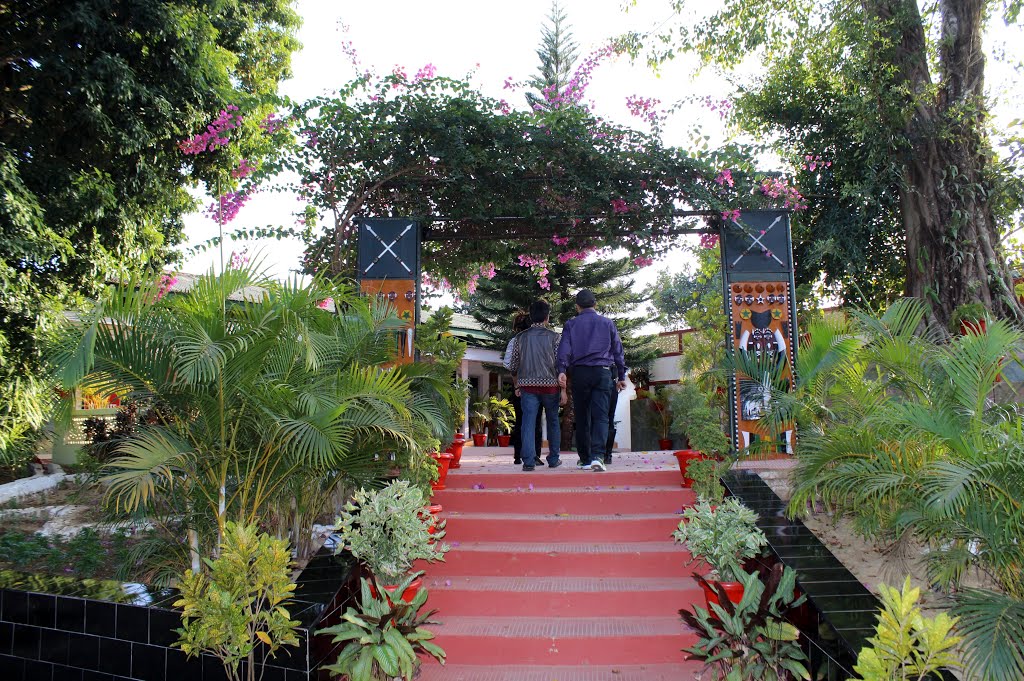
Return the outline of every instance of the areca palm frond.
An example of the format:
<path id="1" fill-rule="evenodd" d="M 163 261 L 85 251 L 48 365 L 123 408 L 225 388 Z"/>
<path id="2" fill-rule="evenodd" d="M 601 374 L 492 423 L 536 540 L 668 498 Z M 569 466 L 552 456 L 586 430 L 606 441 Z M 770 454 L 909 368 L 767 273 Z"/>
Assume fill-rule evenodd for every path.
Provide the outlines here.
<path id="1" fill-rule="evenodd" d="M 189 446 L 167 430 L 160 428 L 151 428 L 137 434 L 118 448 L 118 456 L 109 463 L 110 473 L 104 478 L 108 485 L 107 495 L 115 500 L 115 507 L 132 513 L 152 502 L 160 487 L 171 488 L 180 473 L 191 469 L 190 459 L 196 455 Z"/>
<path id="2" fill-rule="evenodd" d="M 960 618 L 957 629 L 958 634 L 963 636 L 968 652 L 966 671 L 987 681 L 1016 681 L 1024 677 L 1024 600 L 990 590 L 974 589 L 965 589 L 955 596 L 954 614 Z"/>

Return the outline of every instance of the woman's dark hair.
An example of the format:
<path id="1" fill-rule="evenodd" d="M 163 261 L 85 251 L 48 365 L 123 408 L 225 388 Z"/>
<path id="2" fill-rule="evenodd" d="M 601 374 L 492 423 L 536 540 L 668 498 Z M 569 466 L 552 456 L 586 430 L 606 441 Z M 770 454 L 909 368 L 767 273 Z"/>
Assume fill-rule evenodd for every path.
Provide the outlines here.
<path id="1" fill-rule="evenodd" d="M 527 329 L 531 326 L 530 315 L 525 312 L 519 312 L 514 316 L 513 327 L 513 333 L 519 333 Z"/>

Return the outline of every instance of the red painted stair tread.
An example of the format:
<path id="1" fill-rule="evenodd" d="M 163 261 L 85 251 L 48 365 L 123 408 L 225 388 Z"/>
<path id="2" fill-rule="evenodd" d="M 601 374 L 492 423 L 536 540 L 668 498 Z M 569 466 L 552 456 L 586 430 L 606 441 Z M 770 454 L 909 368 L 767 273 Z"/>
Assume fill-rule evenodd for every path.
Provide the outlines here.
<path id="1" fill-rule="evenodd" d="M 425 662 L 418 681 L 660 681 L 694 679 L 702 664 L 686 661 L 681 649 L 697 640 L 677 616 L 680 608 L 703 603 L 703 594 L 690 577 L 689 553 L 671 540 L 681 509 L 694 503 L 693 493 L 679 487 L 678 470 L 610 471 L 604 474 L 577 471 L 491 472 L 475 458 L 463 461 L 463 467 L 448 477 L 448 490 L 436 492 L 433 501 L 443 504 L 448 533 L 445 540 L 453 546 L 443 563 L 416 566 L 426 570 L 431 607 L 440 609 L 434 617 L 442 623 L 430 626 L 448 655 L 448 666 Z"/>

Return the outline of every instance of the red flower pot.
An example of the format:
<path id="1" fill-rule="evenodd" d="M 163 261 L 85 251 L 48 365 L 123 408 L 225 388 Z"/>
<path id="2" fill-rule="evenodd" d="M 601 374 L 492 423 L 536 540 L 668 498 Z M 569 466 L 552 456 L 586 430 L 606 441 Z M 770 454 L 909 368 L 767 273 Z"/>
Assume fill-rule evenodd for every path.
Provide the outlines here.
<path id="1" fill-rule="evenodd" d="M 431 486 L 433 490 L 445 490 L 445 483 L 451 460 L 454 455 L 447 453 L 439 453 L 433 452 L 429 455 L 437 461 L 438 469 L 438 480 L 433 482 Z"/>
<path id="2" fill-rule="evenodd" d="M 671 450 L 673 443 L 673 439 L 658 439 L 659 450 Z"/>
<path id="3" fill-rule="evenodd" d="M 703 460 L 705 457 L 699 452 L 695 450 L 682 450 L 674 452 L 674 455 L 677 459 L 683 479 L 682 486 L 688 488 L 692 486 L 693 480 L 687 476 L 687 469 L 690 462 L 697 460 Z"/>
<path id="4" fill-rule="evenodd" d="M 497 435 L 498 447 L 507 447 L 510 445 L 511 435 Z"/>
<path id="5" fill-rule="evenodd" d="M 987 322 L 985 319 L 971 320 L 962 319 L 964 320 L 960 320 L 960 328 L 959 326 L 960 335 L 968 335 L 969 333 L 979 335 L 986 333 L 987 327 Z"/>
<path id="6" fill-rule="evenodd" d="M 487 438 L 486 433 L 475 433 L 471 436 L 473 437 L 474 446 L 482 447 L 486 445 L 486 440 Z"/>
<path id="7" fill-rule="evenodd" d="M 407 602 L 411 602 L 423 585 L 423 578 L 421 577 L 416 579 L 410 584 L 408 588 L 403 591 L 400 598 Z M 399 585 L 381 585 L 385 592 L 389 603 L 394 604 L 393 597 Z M 370 582 L 370 589 L 371 593 L 374 597 L 378 597 L 377 591 L 374 587 L 372 582 Z"/>
<path id="8" fill-rule="evenodd" d="M 737 604 L 741 601 L 744 593 L 744 585 L 740 582 L 716 582 L 712 581 L 711 584 L 720 586 L 725 590 L 730 602 Z M 705 582 L 699 582 L 704 592 L 706 603 L 709 610 L 712 603 L 721 605 L 718 593 L 716 589 L 711 587 Z"/>
<path id="9" fill-rule="evenodd" d="M 460 462 L 465 442 L 464 438 L 461 433 L 457 433 L 454 440 L 446 450 L 446 452 L 452 454 L 453 458 L 450 464 L 449 468 L 460 468 L 461 466 Z"/>

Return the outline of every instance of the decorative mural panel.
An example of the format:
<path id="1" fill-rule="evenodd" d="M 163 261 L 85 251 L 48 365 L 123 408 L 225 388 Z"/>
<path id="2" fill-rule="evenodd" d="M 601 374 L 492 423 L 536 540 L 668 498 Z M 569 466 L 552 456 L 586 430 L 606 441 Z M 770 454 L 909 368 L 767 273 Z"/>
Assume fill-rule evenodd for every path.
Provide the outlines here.
<path id="1" fill-rule="evenodd" d="M 406 322 L 406 328 L 395 335 L 396 358 L 399 363 L 407 363 L 414 360 L 414 337 L 418 306 L 420 274 L 419 264 L 420 232 L 418 223 L 405 219 L 358 219 L 359 232 L 358 271 L 360 291 L 365 295 L 372 296 L 394 307 L 398 316 Z"/>
<path id="2" fill-rule="evenodd" d="M 789 215 L 781 210 L 741 212 L 738 219 L 725 221 L 721 236 L 724 302 L 730 333 L 729 346 L 735 349 L 737 361 L 759 375 L 737 372 L 730 382 L 730 397 L 733 407 L 730 415 L 731 435 L 735 446 L 740 450 L 749 447 L 754 440 L 774 437 L 768 426 L 767 413 L 770 407 L 772 385 L 777 389 L 791 389 L 797 378 L 794 372 L 796 356 L 796 307 L 793 293 L 795 289 Z M 793 430 L 784 430 L 777 445 L 781 451 L 792 452 Z"/>
<path id="3" fill-rule="evenodd" d="M 791 292 L 788 282 L 758 281 L 759 282 L 732 283 L 730 287 L 730 303 L 734 348 L 753 364 L 764 367 L 766 375 L 755 381 L 739 375 L 736 379 L 735 404 L 738 436 L 742 447 L 750 446 L 751 435 L 766 437 L 771 435 L 765 424 L 765 416 L 770 403 L 770 391 L 764 387 L 771 383 L 787 388 L 792 386 L 793 346 L 788 340 L 792 330 L 789 303 Z"/>

